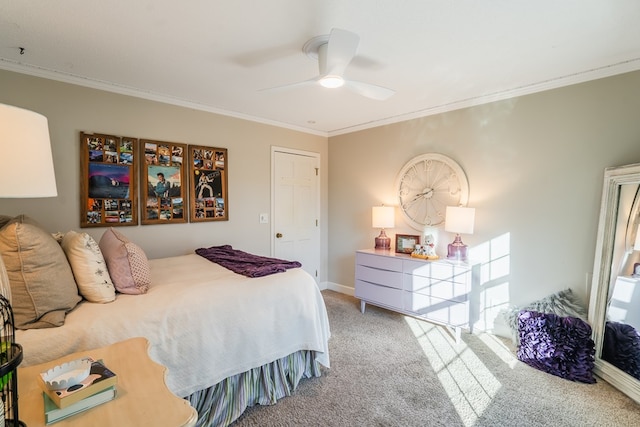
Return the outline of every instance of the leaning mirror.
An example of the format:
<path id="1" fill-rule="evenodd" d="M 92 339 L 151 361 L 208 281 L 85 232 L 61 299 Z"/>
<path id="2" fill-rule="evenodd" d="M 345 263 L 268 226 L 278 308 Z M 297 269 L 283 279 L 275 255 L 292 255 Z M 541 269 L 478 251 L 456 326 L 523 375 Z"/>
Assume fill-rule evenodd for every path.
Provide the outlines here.
<path id="1" fill-rule="evenodd" d="M 595 345 L 595 373 L 636 401 L 640 403 L 640 233 L 638 229 L 640 222 L 640 163 L 626 166 L 605 169 L 605 171 L 594 267 L 594 276 L 589 307 L 589 320 L 592 326 Z"/>

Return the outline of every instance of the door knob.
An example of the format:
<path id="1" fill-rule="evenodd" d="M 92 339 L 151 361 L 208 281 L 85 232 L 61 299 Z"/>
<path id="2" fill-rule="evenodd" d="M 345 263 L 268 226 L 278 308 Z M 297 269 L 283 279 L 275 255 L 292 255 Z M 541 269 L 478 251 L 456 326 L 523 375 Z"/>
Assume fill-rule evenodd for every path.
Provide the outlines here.
<path id="1" fill-rule="evenodd" d="M 276 238 L 281 238 L 283 237 L 282 233 L 276 233 Z"/>

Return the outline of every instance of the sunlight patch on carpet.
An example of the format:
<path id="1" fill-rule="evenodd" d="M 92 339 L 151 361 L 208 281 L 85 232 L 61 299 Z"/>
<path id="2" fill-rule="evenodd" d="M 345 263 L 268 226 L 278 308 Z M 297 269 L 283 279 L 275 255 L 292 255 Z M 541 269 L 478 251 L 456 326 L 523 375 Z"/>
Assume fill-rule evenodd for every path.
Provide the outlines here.
<path id="1" fill-rule="evenodd" d="M 489 405 L 502 386 L 472 350 L 462 341 L 456 344 L 454 339 L 447 332 L 445 328 L 434 324 L 409 317 L 405 317 L 406 322 L 417 339 L 448 396 L 465 426 L 473 426 Z"/>
<path id="2" fill-rule="evenodd" d="M 497 337 L 493 335 L 484 333 L 480 333 L 477 337 L 491 350 L 508 366 L 513 370 L 519 361 L 511 349 L 502 341 Z"/>

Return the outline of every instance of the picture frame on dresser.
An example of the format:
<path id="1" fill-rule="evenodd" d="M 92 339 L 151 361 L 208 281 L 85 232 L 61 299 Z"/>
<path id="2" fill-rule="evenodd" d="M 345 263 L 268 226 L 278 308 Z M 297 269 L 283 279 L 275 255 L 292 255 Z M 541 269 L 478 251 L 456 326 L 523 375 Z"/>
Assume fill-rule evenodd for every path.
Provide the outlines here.
<path id="1" fill-rule="evenodd" d="M 228 194 L 227 190 L 228 164 L 228 153 L 226 148 L 193 145 L 189 145 L 188 149 L 190 184 L 189 189 L 191 206 L 190 207 L 190 222 L 218 221 L 227 221 L 229 217 Z"/>
<path id="2" fill-rule="evenodd" d="M 139 143 L 137 138 L 80 132 L 81 177 L 80 188 L 81 205 L 80 226 L 85 227 L 125 226 L 138 225 L 137 192 L 137 158 L 139 150 Z"/>
<path id="3" fill-rule="evenodd" d="M 141 139 L 140 143 L 145 155 L 140 156 L 141 174 L 141 221 L 142 225 L 180 223 L 187 222 L 188 198 L 187 191 L 188 185 L 185 162 L 188 144 Z"/>
<path id="4" fill-rule="evenodd" d="M 420 235 L 396 234 L 395 237 L 395 253 L 403 253 L 408 254 L 412 253 L 415 248 L 415 245 L 420 244 Z"/>

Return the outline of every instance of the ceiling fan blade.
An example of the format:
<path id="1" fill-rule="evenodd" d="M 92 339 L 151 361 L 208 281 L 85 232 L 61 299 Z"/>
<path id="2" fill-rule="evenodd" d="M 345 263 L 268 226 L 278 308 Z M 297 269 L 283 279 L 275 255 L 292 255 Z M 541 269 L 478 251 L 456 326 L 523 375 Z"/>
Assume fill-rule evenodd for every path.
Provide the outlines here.
<path id="1" fill-rule="evenodd" d="M 261 92 L 264 91 L 268 91 L 273 92 L 285 90 L 293 89 L 301 87 L 310 86 L 317 84 L 319 79 L 320 78 L 316 77 L 315 78 L 284 85 L 273 87 L 261 89 L 257 90 Z"/>
<path id="2" fill-rule="evenodd" d="M 395 91 L 384 87 L 366 83 L 357 81 L 347 80 L 346 79 L 344 87 L 358 94 L 372 99 L 379 100 L 385 100 L 389 98 L 396 93 Z"/>
<path id="3" fill-rule="evenodd" d="M 331 30 L 326 49 L 326 64 L 324 70 L 321 74 L 329 74 L 342 76 L 346 68 L 356 54 L 360 38 L 357 34 L 344 30 L 335 28 Z"/>

